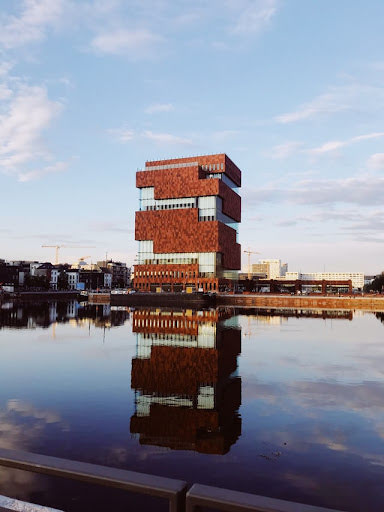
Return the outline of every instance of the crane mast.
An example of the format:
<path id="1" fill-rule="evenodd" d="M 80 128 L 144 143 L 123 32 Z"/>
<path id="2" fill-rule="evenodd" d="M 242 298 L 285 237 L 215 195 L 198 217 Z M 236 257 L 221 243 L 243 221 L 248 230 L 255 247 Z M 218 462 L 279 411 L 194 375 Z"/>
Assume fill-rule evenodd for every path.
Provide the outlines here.
<path id="1" fill-rule="evenodd" d="M 255 251 L 251 251 L 251 250 L 249 247 L 248 250 L 244 250 L 244 254 L 245 252 L 248 256 L 248 278 L 250 281 L 251 277 L 251 267 L 250 262 L 251 254 L 260 254 L 260 252 Z"/>
<path id="2" fill-rule="evenodd" d="M 43 245 L 40 247 L 47 248 L 55 248 L 55 265 L 58 265 L 59 261 L 59 252 L 61 248 L 95 248 L 95 246 L 73 246 L 67 245 L 61 244 L 63 245 Z"/>

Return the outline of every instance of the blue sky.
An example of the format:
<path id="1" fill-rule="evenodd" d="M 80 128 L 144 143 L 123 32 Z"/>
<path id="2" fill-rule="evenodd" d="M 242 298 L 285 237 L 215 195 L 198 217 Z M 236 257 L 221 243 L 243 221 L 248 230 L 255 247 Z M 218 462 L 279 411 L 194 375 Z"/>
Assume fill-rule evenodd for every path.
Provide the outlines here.
<path id="1" fill-rule="evenodd" d="M 135 189 L 135 172 L 146 160 L 224 152 L 243 170 L 243 220 L 239 236 L 244 249 L 250 247 L 264 258 L 281 258 L 294 271 L 383 271 L 384 225 L 384 82 L 383 33 L 384 5 L 383 0 L 355 1 L 267 0 L 2 0 L 0 6 L 0 258 L 54 260 L 54 250 L 40 248 L 42 244 L 61 244 L 96 247 L 88 249 L 62 249 L 61 260 L 73 261 L 86 254 L 96 260 L 107 254 L 132 264 L 135 257 L 134 218 L 138 195 Z"/>

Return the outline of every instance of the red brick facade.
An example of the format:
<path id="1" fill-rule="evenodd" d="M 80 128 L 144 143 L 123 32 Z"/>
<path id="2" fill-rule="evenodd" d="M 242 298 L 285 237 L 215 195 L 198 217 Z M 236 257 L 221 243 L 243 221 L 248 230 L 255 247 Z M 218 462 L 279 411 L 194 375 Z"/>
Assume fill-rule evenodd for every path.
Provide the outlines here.
<path id="1" fill-rule="evenodd" d="M 225 173 L 234 181 L 237 186 L 241 187 L 241 173 L 240 169 L 236 166 L 226 154 L 218 154 L 214 155 L 209 155 L 192 157 L 173 159 L 146 162 L 146 166 L 147 168 L 155 166 L 180 163 L 197 162 L 199 166 L 210 165 L 220 163 L 220 167 L 222 163 L 225 169 Z M 213 172 L 220 172 L 220 170 L 212 171 Z"/>
<path id="2" fill-rule="evenodd" d="M 223 213 L 231 217 L 237 222 L 241 221 L 241 197 L 220 180 L 215 178 L 209 179 L 204 179 L 205 173 L 202 174 L 201 169 L 197 166 L 188 168 L 178 168 L 153 171 L 139 171 L 136 175 L 136 185 L 138 188 L 147 187 L 154 187 L 155 193 L 155 199 L 180 198 L 184 197 L 207 196 L 220 196 L 223 201 Z M 220 171 L 212 172 L 212 174 L 216 174 Z"/>
<path id="3" fill-rule="evenodd" d="M 153 241 L 153 254 L 198 253 L 221 253 L 221 271 L 239 270 L 241 266 L 241 247 L 236 241 L 236 230 L 218 220 L 199 220 L 199 209 L 196 207 L 195 208 L 160 209 L 137 211 L 135 222 L 135 240 Z M 136 177 L 136 187 L 141 188 L 154 187 L 154 200 L 176 199 L 190 197 L 219 196 L 222 200 L 222 213 L 236 222 L 241 222 L 241 197 L 220 178 L 225 175 L 232 180 L 234 186 L 241 186 L 241 173 L 237 166 L 224 154 L 149 162 L 146 163 L 146 170 L 137 172 Z M 175 291 L 174 285 L 191 286 L 196 289 L 201 288 L 205 290 L 219 290 L 219 286 L 226 286 L 231 282 L 216 275 L 206 275 L 199 272 L 199 263 L 177 264 L 173 262 L 158 264 L 152 261 L 151 264 L 139 264 L 135 266 L 135 287 L 147 292 L 157 285 L 161 287 L 168 286 L 167 291 Z M 189 163 L 197 164 L 189 167 L 182 166 Z M 170 168 L 163 168 L 169 164 Z M 220 176 L 214 178 L 215 173 Z"/>

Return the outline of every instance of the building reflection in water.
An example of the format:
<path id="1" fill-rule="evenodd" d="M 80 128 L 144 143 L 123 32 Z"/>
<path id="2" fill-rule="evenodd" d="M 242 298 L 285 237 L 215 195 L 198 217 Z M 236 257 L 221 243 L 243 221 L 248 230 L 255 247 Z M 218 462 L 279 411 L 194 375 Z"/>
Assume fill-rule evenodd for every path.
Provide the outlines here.
<path id="1" fill-rule="evenodd" d="M 70 301 L 18 302 L 7 302 L 0 305 L 0 328 L 33 329 L 38 327 L 43 328 L 47 328 L 54 325 L 67 323 L 79 327 L 88 327 L 90 324 L 100 328 L 119 326 L 124 324 L 130 317 L 130 308 L 123 306 L 112 306 L 109 304 L 91 304 L 86 302 L 82 303 L 75 300 Z"/>
<path id="2" fill-rule="evenodd" d="M 231 312 L 225 310 L 185 311 L 144 309 L 133 311 L 133 331 L 137 333 L 137 355 L 132 361 L 131 383 L 135 393 L 135 413 L 131 419 L 131 433 L 139 434 L 140 443 L 211 454 L 226 454 L 241 435 L 241 419 L 238 413 L 241 402 L 241 379 L 236 375 L 237 358 L 241 351 L 241 330 Z"/>

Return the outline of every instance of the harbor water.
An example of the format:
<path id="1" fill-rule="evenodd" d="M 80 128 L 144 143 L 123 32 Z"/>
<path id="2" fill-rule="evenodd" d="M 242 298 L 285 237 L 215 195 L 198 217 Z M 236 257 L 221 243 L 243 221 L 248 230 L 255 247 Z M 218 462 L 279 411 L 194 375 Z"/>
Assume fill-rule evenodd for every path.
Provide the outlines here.
<path id="1" fill-rule="evenodd" d="M 201 310 L 93 305 L 65 301 L 27 304 L 4 302 L 0 310 L 0 448 L 21 450 L 121 468 L 216 486 L 351 512 L 384 511 L 384 314 L 367 312 L 275 309 L 245 309 L 229 307 Z M 0 494 L 71 511 L 90 510 L 126 510 L 130 503 L 139 503 L 142 509 L 155 510 L 151 500 L 116 491 L 0 467 Z M 166 503 L 156 501 L 159 510 L 166 510 Z"/>

